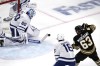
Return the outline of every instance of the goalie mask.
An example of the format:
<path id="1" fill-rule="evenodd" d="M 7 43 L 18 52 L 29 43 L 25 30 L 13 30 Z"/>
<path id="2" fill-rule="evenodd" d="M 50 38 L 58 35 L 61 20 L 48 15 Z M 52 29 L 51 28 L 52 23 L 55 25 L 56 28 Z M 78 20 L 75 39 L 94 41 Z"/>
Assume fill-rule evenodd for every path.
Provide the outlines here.
<path id="1" fill-rule="evenodd" d="M 58 42 L 63 41 L 64 41 L 64 36 L 60 34 L 58 34 L 57 37 Z"/>
<path id="2" fill-rule="evenodd" d="M 75 27 L 75 30 L 77 34 L 80 34 L 83 30 L 82 26 L 80 25 L 79 25 Z"/>
<path id="3" fill-rule="evenodd" d="M 35 11 L 33 9 L 29 9 L 26 13 L 29 17 L 31 20 L 35 14 Z"/>
<path id="4" fill-rule="evenodd" d="M 24 12 L 31 20 L 35 14 L 35 13 L 34 9 L 28 8 L 24 9 L 26 10 L 22 9 L 24 10 L 20 12 L 23 14 Z"/>

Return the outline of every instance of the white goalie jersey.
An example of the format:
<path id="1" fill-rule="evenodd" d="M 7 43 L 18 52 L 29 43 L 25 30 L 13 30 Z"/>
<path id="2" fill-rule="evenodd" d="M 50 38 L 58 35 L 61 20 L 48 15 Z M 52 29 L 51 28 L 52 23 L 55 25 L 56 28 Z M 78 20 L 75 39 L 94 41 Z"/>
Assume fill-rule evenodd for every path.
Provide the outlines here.
<path id="1" fill-rule="evenodd" d="M 29 17 L 25 14 L 24 13 L 22 14 L 17 14 L 15 17 L 15 19 L 14 17 L 10 24 L 11 25 L 17 27 L 18 29 L 21 28 L 20 29 L 24 31 L 24 29 L 25 29 L 29 26 L 30 22 L 30 21 Z M 22 28 L 19 27 L 24 27 Z"/>
<path id="2" fill-rule="evenodd" d="M 58 62 L 58 60 L 67 62 L 71 62 L 75 61 L 75 60 L 74 56 L 75 58 L 72 46 L 68 43 L 70 42 L 65 41 L 67 42 L 63 41 L 60 41 L 62 42 L 59 42 L 59 45 L 58 43 L 54 50 L 55 56 L 55 58 Z"/>
<path id="3" fill-rule="evenodd" d="M 31 26 L 30 24 L 31 20 L 35 14 L 35 13 L 34 9 L 30 8 L 26 8 L 26 9 L 22 11 L 13 18 L 10 24 L 11 33 L 12 37 L 16 37 L 21 35 L 22 33 L 26 33 L 31 35 L 36 36 L 39 34 L 39 30 L 36 28 Z M 36 34 L 36 32 L 37 32 L 37 33 Z"/>

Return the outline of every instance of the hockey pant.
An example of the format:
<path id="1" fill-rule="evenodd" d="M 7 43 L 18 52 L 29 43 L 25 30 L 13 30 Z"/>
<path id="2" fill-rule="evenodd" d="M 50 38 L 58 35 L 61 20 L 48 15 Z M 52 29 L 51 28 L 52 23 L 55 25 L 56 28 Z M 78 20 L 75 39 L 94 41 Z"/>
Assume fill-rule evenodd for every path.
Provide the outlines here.
<path id="1" fill-rule="evenodd" d="M 96 62 L 97 65 L 100 66 L 100 60 L 97 54 L 96 49 L 92 54 L 88 55 L 84 54 L 81 52 L 77 53 L 75 57 L 76 58 L 76 62 L 77 64 L 81 62 L 79 61 L 82 61 L 86 59 L 87 57 L 91 58 L 94 62 Z"/>
<path id="2" fill-rule="evenodd" d="M 70 62 L 60 61 L 61 60 L 57 61 L 54 65 L 55 66 L 75 66 L 75 62 Z"/>

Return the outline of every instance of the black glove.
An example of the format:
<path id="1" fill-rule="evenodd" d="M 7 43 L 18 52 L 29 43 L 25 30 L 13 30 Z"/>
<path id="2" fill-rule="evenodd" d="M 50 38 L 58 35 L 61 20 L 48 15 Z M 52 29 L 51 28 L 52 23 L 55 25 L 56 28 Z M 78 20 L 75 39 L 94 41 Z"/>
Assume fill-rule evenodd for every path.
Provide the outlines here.
<path id="1" fill-rule="evenodd" d="M 89 26 L 88 25 L 87 23 L 83 23 L 82 25 L 83 29 L 85 29 Z"/>

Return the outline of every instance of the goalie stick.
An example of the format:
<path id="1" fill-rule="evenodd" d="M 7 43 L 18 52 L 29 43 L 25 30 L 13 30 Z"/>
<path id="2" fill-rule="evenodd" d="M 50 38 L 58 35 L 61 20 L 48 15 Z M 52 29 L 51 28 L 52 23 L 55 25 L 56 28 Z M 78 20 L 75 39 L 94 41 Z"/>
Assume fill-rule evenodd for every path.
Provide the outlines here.
<path id="1" fill-rule="evenodd" d="M 40 44 L 41 43 L 49 36 L 51 35 L 49 34 L 44 35 L 41 39 L 42 40 L 38 40 L 28 39 L 28 42 Z M 23 41 L 25 45 L 27 42 L 25 39 L 19 40 L 21 39 L 15 39 L 12 37 L 8 37 L 4 35 L 3 38 L 9 39 L 10 41 L 15 42 L 23 43 Z M 1 48 L 2 47 L 5 45 L 1 44 Z M 1 40 L 0 43 L 2 43 Z"/>
<path id="2" fill-rule="evenodd" d="M 38 40 L 28 39 L 28 42 L 34 43 L 38 43 L 38 44 L 43 42 L 49 35 L 50 37 L 50 34 L 48 34 L 44 35 L 41 39 L 42 40 Z"/>
<path id="3" fill-rule="evenodd" d="M 49 36 L 51 35 L 49 34 L 44 35 L 41 39 L 42 40 L 38 40 L 28 39 L 28 42 L 34 43 L 38 43 L 38 44 L 42 42 Z M 15 39 L 11 37 L 4 36 L 5 38 L 11 40 L 13 42 L 17 42 L 22 43 L 23 41 L 27 41 L 25 39 L 21 40 L 17 39 Z"/>
<path id="4" fill-rule="evenodd" d="M 20 43 L 24 41 L 25 40 L 21 40 L 10 37 L 5 36 L 5 38 L 11 40 L 13 42 L 19 42 Z"/>

